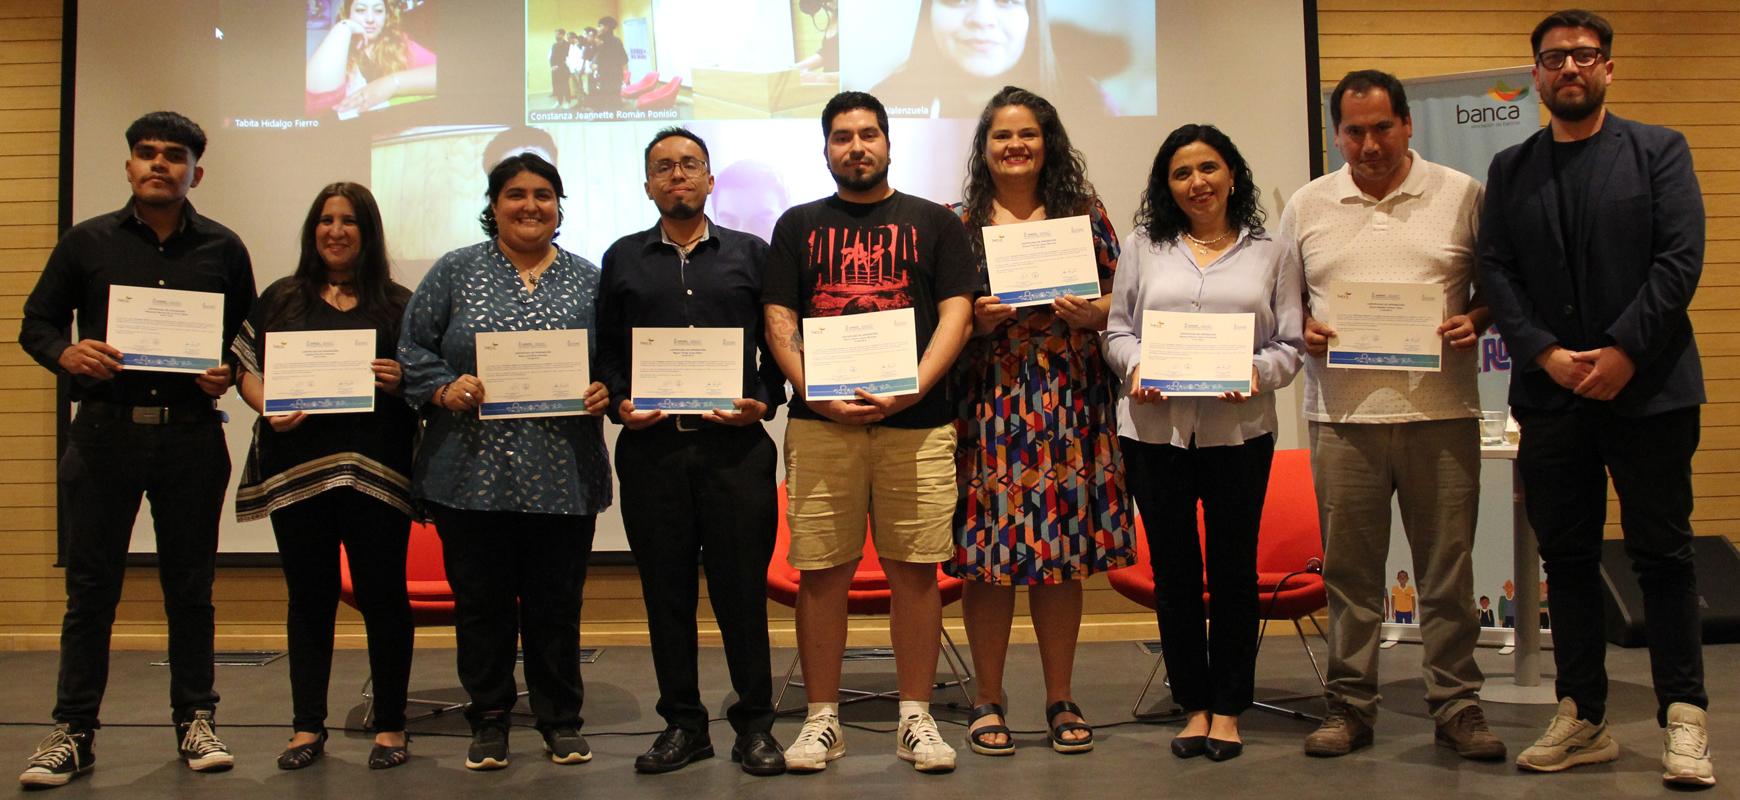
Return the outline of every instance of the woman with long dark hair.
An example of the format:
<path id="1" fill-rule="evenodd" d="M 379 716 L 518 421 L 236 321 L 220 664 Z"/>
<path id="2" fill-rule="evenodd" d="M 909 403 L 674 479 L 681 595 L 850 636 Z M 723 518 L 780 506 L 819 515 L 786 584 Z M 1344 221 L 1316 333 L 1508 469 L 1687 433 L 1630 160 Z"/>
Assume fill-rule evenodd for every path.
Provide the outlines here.
<path id="1" fill-rule="evenodd" d="M 405 584 L 406 551 L 412 513 L 409 477 L 417 418 L 398 398 L 402 370 L 393 356 L 409 291 L 392 280 L 379 209 L 368 188 L 343 181 L 325 186 L 313 201 L 301 230 L 301 254 L 295 272 L 266 288 L 232 347 L 239 360 L 241 397 L 257 411 L 263 412 L 269 333 L 278 332 L 368 329 L 375 333 L 375 359 L 366 365 L 375 377 L 375 410 L 365 413 L 308 414 L 301 411 L 259 418 L 237 495 L 237 517 L 244 521 L 270 516 L 290 596 L 287 624 L 295 734 L 276 762 L 282 770 L 306 767 L 323 755 L 335 614 L 340 592 L 339 547 L 344 546 L 366 627 L 374 693 L 375 744 L 367 762 L 371 768 L 390 768 L 406 761 L 405 698 L 412 653 L 413 625 Z"/>
<path id="2" fill-rule="evenodd" d="M 969 155 L 963 202 L 954 207 L 968 226 L 984 278 L 982 229 L 986 226 L 1082 216 L 1090 225 L 1103 296 L 1091 300 L 1068 294 L 1048 304 L 1017 309 L 1001 302 L 984 284 L 974 306 L 974 336 L 955 368 L 961 402 L 957 456 L 962 494 L 956 513 L 957 557 L 943 569 L 966 580 L 963 609 L 978 679 L 967 743 L 980 755 L 1010 755 L 1014 750 L 1001 706 L 1003 669 L 1010 634 L 1016 586 L 1026 586 L 1044 675 L 1051 747 L 1063 753 L 1091 750 L 1093 736 L 1070 692 L 1082 603 L 1082 580 L 1089 575 L 1129 564 L 1134 558 L 1132 510 L 1124 493 L 1123 469 L 1115 439 L 1115 381 L 1102 359 L 1099 332 L 1105 328 L 1119 249 L 1113 229 L 1052 104 L 1037 94 L 1011 85 L 996 94 L 982 112 Z"/>
<path id="3" fill-rule="evenodd" d="M 1006 84 L 1030 87 L 1035 93 L 1052 97 L 1081 112 L 1107 113 L 1107 106 L 1097 86 L 1087 78 L 1069 74 L 1057 58 L 1052 43 L 1052 27 L 1046 0 L 920 0 L 919 14 L 907 61 L 872 90 L 894 116 L 971 117 Z"/>
<path id="4" fill-rule="evenodd" d="M 1298 266 L 1289 249 L 1266 234 L 1251 169 L 1229 137 L 1213 126 L 1190 124 L 1169 133 L 1155 157 L 1137 216 L 1137 229 L 1125 240 L 1106 337 L 1107 361 L 1125 380 L 1130 400 L 1120 405 L 1118 428 L 1131 490 L 1143 519 L 1156 586 L 1157 615 L 1173 697 L 1188 714 L 1187 725 L 1170 745 L 1175 756 L 1227 760 L 1243 752 L 1237 718 L 1252 702 L 1258 619 L 1256 549 L 1277 425 L 1274 392 L 1290 383 L 1300 367 L 1302 312 Z M 1157 388 L 1142 388 L 1141 341 L 1146 311 L 1252 314 L 1253 324 L 1250 391 L 1229 391 L 1217 396 L 1168 396 Z M 1203 603 L 1205 560 L 1210 607 Z M 1200 501 L 1205 531 L 1199 532 L 1197 506 Z"/>

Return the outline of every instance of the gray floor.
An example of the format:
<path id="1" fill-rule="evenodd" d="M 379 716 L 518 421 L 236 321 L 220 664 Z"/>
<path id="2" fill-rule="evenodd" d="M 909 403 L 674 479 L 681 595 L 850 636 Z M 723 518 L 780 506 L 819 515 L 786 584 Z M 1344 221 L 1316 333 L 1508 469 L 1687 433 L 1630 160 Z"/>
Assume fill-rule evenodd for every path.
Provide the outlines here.
<path id="1" fill-rule="evenodd" d="M 711 729 L 721 757 L 663 776 L 637 776 L 630 765 L 660 727 L 649 650 L 611 646 L 586 670 L 586 733 L 596 756 L 588 765 L 556 766 L 543 759 L 534 730 L 514 728 L 511 767 L 497 773 L 473 774 L 463 768 L 464 724 L 458 717 L 413 724 L 412 763 L 383 773 L 366 770 L 367 734 L 336 732 L 325 760 L 310 769 L 288 774 L 274 768 L 273 758 L 288 733 L 287 663 L 219 669 L 220 732 L 239 758 L 235 771 L 216 775 L 193 775 L 174 758 L 173 735 L 165 724 L 167 669 L 148 666 L 152 653 L 116 653 L 95 772 L 53 793 L 67 798 L 96 794 L 125 798 L 272 797 L 458 797 L 481 792 L 509 796 L 669 797 L 674 795 L 788 798 L 897 797 L 917 789 L 925 799 L 1009 797 L 1343 797 L 1352 795 L 1433 798 L 1651 797 L 1664 795 L 1657 770 L 1660 743 L 1645 651 L 1609 649 L 1611 721 L 1623 751 L 1620 761 L 1551 776 L 1519 774 L 1512 765 L 1467 763 L 1434 744 L 1417 669 L 1420 648 L 1403 644 L 1382 655 L 1385 703 L 1376 746 L 1343 759 L 1309 760 L 1299 750 L 1311 724 L 1253 711 L 1243 719 L 1247 753 L 1233 762 L 1177 761 L 1164 748 L 1177 727 L 1129 722 L 1130 707 L 1153 661 L 1132 643 L 1083 644 L 1077 659 L 1077 698 L 1100 728 L 1095 752 L 1066 758 L 1044 747 L 1037 653 L 1032 645 L 1013 647 L 1009 673 L 1012 725 L 1025 730 L 1017 756 L 999 759 L 975 756 L 962 745 L 964 714 L 938 708 L 945 733 L 961 752 L 959 769 L 952 775 L 921 776 L 893 757 L 892 703 L 874 702 L 848 708 L 848 755 L 820 775 L 752 778 L 736 770 L 725 757 L 733 734 L 723 721 Z M 52 653 L 0 653 L 0 754 L 20 766 L 44 732 L 57 660 Z M 1740 664 L 1740 645 L 1705 649 L 1713 708 L 1712 738 L 1721 785 L 1703 796 L 1740 797 L 1740 758 L 1721 760 L 1740 739 L 1740 693 L 1733 678 Z M 1314 684 L 1309 665 L 1295 641 L 1271 639 L 1259 662 L 1259 695 L 1308 691 Z M 364 653 L 344 650 L 336 656 L 331 725 L 356 724 L 362 712 L 357 692 L 367 671 Z M 1513 754 L 1528 744 L 1551 716 L 1551 706 L 1486 703 L 1487 714 Z M 412 686 L 415 695 L 458 697 L 451 651 L 419 651 Z M 703 687 L 716 715 L 727 685 L 720 650 L 703 650 Z M 892 684 L 891 663 L 848 664 L 846 683 L 885 689 Z M 1479 660 L 1495 682 L 1509 667 L 1510 659 L 1484 649 Z M 774 730 L 783 743 L 795 734 L 799 721 L 785 717 Z M 775 666 L 782 671 L 792 651 L 775 651 Z M 939 692 L 938 701 L 960 700 L 958 694 Z"/>

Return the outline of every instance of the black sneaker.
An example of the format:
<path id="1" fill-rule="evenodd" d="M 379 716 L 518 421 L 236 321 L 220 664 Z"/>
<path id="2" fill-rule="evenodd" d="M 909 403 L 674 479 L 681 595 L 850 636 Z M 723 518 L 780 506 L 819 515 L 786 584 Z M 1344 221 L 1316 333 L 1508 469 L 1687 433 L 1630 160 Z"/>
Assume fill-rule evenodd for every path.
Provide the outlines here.
<path id="1" fill-rule="evenodd" d="M 233 756 L 215 733 L 215 724 L 213 712 L 209 710 L 196 710 L 189 721 L 176 724 L 179 741 L 179 755 L 191 769 L 197 772 L 215 772 L 228 770 L 234 766 Z"/>
<path id="2" fill-rule="evenodd" d="M 474 731 L 471 743 L 468 749 L 465 765 L 469 770 L 491 770 L 504 768 L 509 765 L 508 746 L 508 731 L 506 725 L 486 723 L 481 725 Z"/>
<path id="3" fill-rule="evenodd" d="M 65 784 L 75 777 L 92 769 L 94 765 L 93 741 L 95 732 L 88 730 L 74 730 L 64 723 L 58 725 L 39 745 L 19 779 L 21 785 L 32 788 L 58 787 Z"/>
<path id="4" fill-rule="evenodd" d="M 551 761 L 557 764 L 577 764 L 589 761 L 592 757 L 588 744 L 578 730 L 572 727 L 563 726 L 548 730 L 543 733 L 545 748 Z"/>

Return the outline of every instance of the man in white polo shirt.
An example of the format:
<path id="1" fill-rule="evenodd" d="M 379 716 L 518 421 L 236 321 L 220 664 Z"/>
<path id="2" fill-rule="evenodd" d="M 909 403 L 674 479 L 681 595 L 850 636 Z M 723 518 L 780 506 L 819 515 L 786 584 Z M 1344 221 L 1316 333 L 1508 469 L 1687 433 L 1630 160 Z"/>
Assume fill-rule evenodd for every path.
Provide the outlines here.
<path id="1" fill-rule="evenodd" d="M 1369 70 L 1349 73 L 1330 98 L 1335 143 L 1348 165 L 1297 190 L 1283 211 L 1279 236 L 1297 247 L 1307 294 L 1305 407 L 1324 542 L 1331 650 L 1328 675 L 1329 716 L 1304 742 L 1309 756 L 1340 756 L 1371 743 L 1379 699 L 1377 667 L 1391 526 L 1391 496 L 1396 496 L 1412 554 L 1424 651 L 1426 699 L 1437 728 L 1436 741 L 1471 759 L 1503 759 L 1506 747 L 1489 729 L 1476 699 L 1483 677 L 1472 656 L 1480 630 L 1473 605 L 1471 554 L 1479 491 L 1478 400 L 1475 345 L 1487 323 L 1488 311 L 1474 294 L 1475 242 L 1483 188 L 1467 175 L 1427 161 L 1409 148 L 1411 120 L 1403 87 L 1391 74 Z M 1444 287 L 1445 317 L 1437 332 L 1443 342 L 1440 372 L 1328 367 L 1325 355 L 1337 332 L 1325 322 L 1331 281 L 1429 283 Z"/>

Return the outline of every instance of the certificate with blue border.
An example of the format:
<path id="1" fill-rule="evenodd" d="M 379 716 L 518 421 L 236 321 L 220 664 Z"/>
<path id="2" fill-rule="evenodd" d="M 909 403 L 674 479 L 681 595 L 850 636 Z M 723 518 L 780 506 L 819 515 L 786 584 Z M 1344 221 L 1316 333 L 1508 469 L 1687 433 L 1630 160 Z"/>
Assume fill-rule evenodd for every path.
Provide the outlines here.
<path id="1" fill-rule="evenodd" d="M 631 331 L 631 369 L 632 399 L 635 411 L 662 411 L 668 414 L 703 414 L 711 411 L 733 409 L 736 400 L 742 397 L 744 331 L 740 328 L 715 328 L 637 327 Z"/>
<path id="2" fill-rule="evenodd" d="M 1327 365 L 1341 368 L 1436 372 L 1441 370 L 1443 343 L 1437 330 L 1444 320 L 1445 298 L 1443 285 L 1422 283 L 1330 281 L 1326 313 L 1322 320 L 1337 332 L 1329 341 Z"/>
<path id="3" fill-rule="evenodd" d="M 119 285 L 110 286 L 105 342 L 122 352 L 121 364 L 129 370 L 187 373 L 202 373 L 221 364 L 224 295 L 217 293 Z"/>
<path id="4" fill-rule="evenodd" d="M 581 415 L 586 413 L 584 394 L 590 382 L 588 334 L 584 329 L 484 332 L 476 333 L 476 356 L 477 376 L 482 383 L 485 396 L 477 411 L 481 419 L 505 419 Z"/>
<path id="5" fill-rule="evenodd" d="M 1090 217 L 1082 216 L 982 227 L 982 233 L 990 291 L 1004 304 L 1018 307 L 1045 304 L 1060 296 L 1071 295 L 1092 299 L 1101 295 L 1097 261 L 1093 245 Z"/>
<path id="6" fill-rule="evenodd" d="M 1146 309 L 1143 314 L 1139 376 L 1142 389 L 1157 389 L 1167 396 L 1218 396 L 1228 392 L 1251 393 L 1255 322 L 1253 313 L 1211 313 L 1181 312 Z"/>
<path id="7" fill-rule="evenodd" d="M 375 397 L 374 376 L 371 364 L 376 352 L 376 331 L 372 329 L 268 332 L 264 336 L 264 414 L 272 416 L 301 412 L 311 414 L 354 413 L 373 411 Z"/>
<path id="8" fill-rule="evenodd" d="M 804 396 L 808 400 L 848 400 L 856 398 L 856 390 L 861 389 L 878 396 L 897 396 L 918 393 L 918 358 L 914 309 L 905 308 L 840 316 L 803 319 Z"/>

